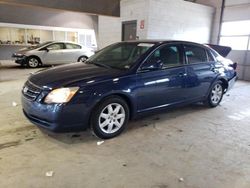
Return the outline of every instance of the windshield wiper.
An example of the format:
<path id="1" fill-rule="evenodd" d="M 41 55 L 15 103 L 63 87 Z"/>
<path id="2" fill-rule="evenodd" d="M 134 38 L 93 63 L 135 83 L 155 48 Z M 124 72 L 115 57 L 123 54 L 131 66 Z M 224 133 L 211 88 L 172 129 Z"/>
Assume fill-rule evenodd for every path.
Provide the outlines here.
<path id="1" fill-rule="evenodd" d="M 91 64 L 101 67 L 104 67 L 110 69 L 116 69 L 116 67 L 115 67 L 101 63 L 91 61 L 87 61 L 84 63 Z"/>
<path id="2" fill-rule="evenodd" d="M 85 63 L 89 64 L 93 64 L 97 66 L 108 68 L 111 69 L 109 68 L 114 68 L 108 65 L 96 62 L 90 61 L 86 61 Z"/>
<path id="3" fill-rule="evenodd" d="M 118 67 L 104 64 L 102 63 L 90 61 L 89 62 L 88 60 L 84 62 L 87 64 L 93 64 L 97 66 L 104 67 L 110 69 L 126 70 L 128 69 L 126 68 Z"/>

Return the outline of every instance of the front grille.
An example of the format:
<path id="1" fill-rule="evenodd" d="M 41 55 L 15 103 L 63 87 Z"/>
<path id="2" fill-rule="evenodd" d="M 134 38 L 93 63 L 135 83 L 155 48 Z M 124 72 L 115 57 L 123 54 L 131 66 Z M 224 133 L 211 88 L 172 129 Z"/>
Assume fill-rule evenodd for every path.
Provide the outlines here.
<path id="1" fill-rule="evenodd" d="M 41 92 L 42 90 L 41 88 L 35 85 L 29 81 L 27 81 L 24 86 L 22 92 L 25 97 L 30 100 L 34 100 L 32 101 L 36 100 L 36 99 Z"/>

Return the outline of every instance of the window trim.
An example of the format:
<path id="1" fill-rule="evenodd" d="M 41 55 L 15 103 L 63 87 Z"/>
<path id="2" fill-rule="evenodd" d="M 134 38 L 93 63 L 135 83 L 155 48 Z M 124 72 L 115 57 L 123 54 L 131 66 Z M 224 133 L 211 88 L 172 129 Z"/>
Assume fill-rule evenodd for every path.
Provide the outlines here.
<path id="1" fill-rule="evenodd" d="M 214 55 L 210 49 L 208 47 L 206 50 L 208 62 L 215 62 L 216 60 L 215 56 Z M 209 61 L 209 53 L 213 59 L 213 61 Z"/>

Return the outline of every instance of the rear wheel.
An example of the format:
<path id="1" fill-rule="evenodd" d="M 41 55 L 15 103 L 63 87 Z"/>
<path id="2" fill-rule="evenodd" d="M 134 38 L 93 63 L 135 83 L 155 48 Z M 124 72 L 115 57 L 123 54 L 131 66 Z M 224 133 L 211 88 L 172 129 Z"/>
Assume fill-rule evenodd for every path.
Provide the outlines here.
<path id="1" fill-rule="evenodd" d="M 28 67 L 32 68 L 36 68 L 39 67 L 40 63 L 40 60 L 38 58 L 34 57 L 28 57 L 27 59 L 27 63 Z"/>
<path id="2" fill-rule="evenodd" d="M 78 62 L 84 62 L 89 58 L 85 56 L 81 56 L 78 58 Z"/>
<path id="3" fill-rule="evenodd" d="M 120 134 L 125 128 L 128 122 L 129 118 L 129 108 L 126 102 L 121 98 L 116 96 L 113 96 L 106 99 L 98 105 L 95 109 L 92 114 L 91 123 L 92 129 L 95 135 L 100 138 L 105 139 L 113 138 L 114 137 Z"/>
<path id="4" fill-rule="evenodd" d="M 206 103 L 207 103 L 209 107 L 215 107 L 219 105 L 223 97 L 224 91 L 223 85 L 221 81 L 218 81 L 214 83 L 207 99 Z"/>

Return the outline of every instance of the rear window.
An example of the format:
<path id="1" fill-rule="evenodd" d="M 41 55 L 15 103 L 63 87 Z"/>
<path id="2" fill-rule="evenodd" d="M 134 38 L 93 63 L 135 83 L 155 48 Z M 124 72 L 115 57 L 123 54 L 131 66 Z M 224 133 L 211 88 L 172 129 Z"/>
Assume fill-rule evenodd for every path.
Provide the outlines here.
<path id="1" fill-rule="evenodd" d="M 76 44 L 66 43 L 66 49 L 81 49 L 81 46 Z"/>
<path id="2" fill-rule="evenodd" d="M 188 63 L 191 64 L 206 62 L 208 61 L 207 56 L 207 54 L 205 49 L 197 46 L 189 45 L 185 45 L 185 54 L 187 58 Z"/>

